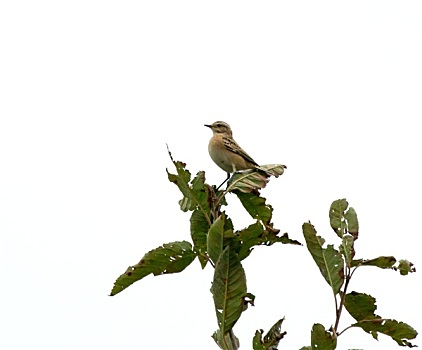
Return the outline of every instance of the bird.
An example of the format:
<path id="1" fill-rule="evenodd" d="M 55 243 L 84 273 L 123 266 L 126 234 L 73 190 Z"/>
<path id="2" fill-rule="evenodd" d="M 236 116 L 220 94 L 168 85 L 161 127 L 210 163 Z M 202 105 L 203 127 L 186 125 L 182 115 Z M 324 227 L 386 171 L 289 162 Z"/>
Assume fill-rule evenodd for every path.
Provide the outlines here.
<path id="1" fill-rule="evenodd" d="M 231 173 L 235 173 L 237 171 L 252 169 L 260 170 L 266 172 L 266 171 L 259 166 L 257 162 L 242 149 L 233 138 L 233 134 L 229 124 L 223 121 L 217 121 L 212 124 L 203 124 L 212 130 L 213 135 L 209 142 L 208 148 L 209 154 L 213 161 L 223 170 L 227 173 L 227 179 L 216 189 L 218 190 L 223 184 L 229 180 Z"/>

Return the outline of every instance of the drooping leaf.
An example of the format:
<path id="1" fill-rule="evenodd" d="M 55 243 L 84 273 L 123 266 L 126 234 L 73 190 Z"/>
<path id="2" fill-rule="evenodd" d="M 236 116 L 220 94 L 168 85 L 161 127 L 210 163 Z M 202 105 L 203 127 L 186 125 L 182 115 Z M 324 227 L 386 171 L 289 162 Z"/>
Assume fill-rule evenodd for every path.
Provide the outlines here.
<path id="1" fill-rule="evenodd" d="M 248 256 L 252 250 L 251 248 L 256 245 L 260 244 L 261 239 L 264 229 L 260 223 L 256 222 L 256 223 L 252 224 L 238 233 L 238 236 L 241 242 L 240 249 L 238 253 L 239 260 L 242 260 Z"/>
<path id="2" fill-rule="evenodd" d="M 314 324 L 312 328 L 311 335 L 311 348 L 313 349 L 324 350 L 334 350 L 336 347 L 336 337 L 331 333 L 325 330 L 323 326 L 320 324 Z"/>
<path id="3" fill-rule="evenodd" d="M 223 334 L 220 330 L 217 330 L 212 336 L 212 337 L 220 348 L 220 349 L 227 350 L 235 350 L 239 349 L 240 345 L 238 338 L 234 335 L 233 330 L 231 330 Z"/>
<path id="4" fill-rule="evenodd" d="M 269 223 L 271 219 L 273 210 L 272 206 L 266 203 L 266 199 L 254 193 L 246 193 L 239 191 L 234 191 L 244 207 L 248 212 L 253 219 L 260 220 L 265 223 Z"/>
<path id="5" fill-rule="evenodd" d="M 264 238 L 267 240 L 266 245 L 270 245 L 274 243 L 279 243 L 277 242 L 284 244 L 303 245 L 299 241 L 291 239 L 289 237 L 288 233 L 285 233 L 281 236 L 279 236 L 273 232 L 269 232 L 268 236 L 264 234 Z"/>
<path id="6" fill-rule="evenodd" d="M 392 256 L 382 256 L 377 258 L 371 259 L 360 259 L 352 260 L 351 266 L 375 266 L 384 269 L 392 269 L 396 271 L 399 271 L 401 275 L 406 275 L 416 271 L 416 269 L 412 263 L 406 260 L 400 260 L 396 265 L 397 261 L 396 258 Z"/>
<path id="7" fill-rule="evenodd" d="M 415 338 L 418 334 L 416 330 L 408 324 L 391 319 L 376 318 L 372 320 L 363 320 L 352 325 L 353 327 L 357 327 L 361 328 L 366 332 L 372 335 L 374 339 L 378 339 L 378 333 L 380 333 L 390 337 L 400 346 L 406 346 L 410 348 L 417 346 L 408 341 Z"/>
<path id="8" fill-rule="evenodd" d="M 208 233 L 207 238 L 207 249 L 210 259 L 216 264 L 223 250 L 224 226 L 225 219 L 225 215 L 223 214 L 217 218 L 211 226 Z"/>
<path id="9" fill-rule="evenodd" d="M 292 244 L 297 245 L 301 245 L 301 243 L 295 240 L 290 239 L 287 233 L 280 236 L 276 233 L 272 231 L 265 230 L 260 222 L 255 222 L 257 223 L 252 224 L 246 228 L 238 232 L 237 233 L 241 243 L 240 248 L 238 252 L 238 257 L 240 261 L 249 256 L 254 246 L 265 245 L 269 246 L 275 243 Z"/>
<path id="10" fill-rule="evenodd" d="M 384 269 L 388 268 L 392 268 L 395 263 L 396 263 L 396 259 L 392 256 L 382 256 L 377 258 L 371 259 L 360 259 L 354 260 L 351 262 L 351 266 L 375 266 Z"/>
<path id="11" fill-rule="evenodd" d="M 328 245 L 327 248 L 323 248 L 324 243 L 324 239 L 316 234 L 315 228 L 309 223 L 304 223 L 302 227 L 303 232 L 309 252 L 310 252 L 320 271 L 323 276 L 332 289 L 334 294 L 338 293 L 344 281 L 344 262 L 340 253 L 334 249 L 333 245 Z"/>
<path id="12" fill-rule="evenodd" d="M 349 234 L 345 234 L 342 239 L 342 243 L 340 246 L 340 251 L 343 256 L 347 266 L 351 266 L 351 263 L 355 254 L 354 245 L 354 241 L 353 236 Z"/>
<path id="13" fill-rule="evenodd" d="M 257 330 L 253 339 L 253 350 L 277 350 L 277 347 L 280 341 L 286 334 L 286 332 L 281 332 L 281 328 L 284 318 L 275 323 L 264 337 L 262 338 L 263 330 Z"/>
<path id="14" fill-rule="evenodd" d="M 208 260 L 207 255 L 207 234 L 209 229 L 209 225 L 207 220 L 204 214 L 200 209 L 195 209 L 192 213 L 190 220 L 190 227 L 191 237 L 194 244 L 193 249 L 198 256 L 202 269 L 206 266 Z"/>
<path id="15" fill-rule="evenodd" d="M 396 321 L 396 320 L 389 319 L 382 323 L 381 328 L 377 330 L 379 332 L 388 336 L 389 336 L 401 346 L 406 346 L 411 348 L 416 346 L 409 342 L 410 339 L 415 339 L 418 333 L 414 328 L 407 324 L 403 322 Z"/>
<path id="16" fill-rule="evenodd" d="M 254 306 L 255 299 L 255 295 L 251 293 L 248 293 L 244 296 L 243 301 L 243 311 L 246 311 L 249 305 Z"/>
<path id="17" fill-rule="evenodd" d="M 343 236 L 347 231 L 347 224 L 344 217 L 344 213 L 348 206 L 348 202 L 344 199 L 340 199 L 333 202 L 330 207 L 329 216 L 330 220 L 330 224 L 333 229 L 340 238 L 344 237 Z"/>
<path id="18" fill-rule="evenodd" d="M 244 270 L 240 262 L 235 253 L 231 249 L 228 245 L 223 251 L 219 258 L 215 267 L 214 276 L 211 291 L 213 295 L 216 313 L 220 332 L 223 334 L 231 330 L 239 318 L 243 310 L 243 299 L 246 294 L 246 278 Z"/>
<path id="19" fill-rule="evenodd" d="M 389 336 L 401 346 L 414 347 L 414 345 L 409 342 L 410 339 L 414 339 L 418 333 L 409 325 L 405 323 L 390 319 L 385 319 L 375 314 L 376 308 L 377 308 L 375 304 L 376 300 L 372 296 L 362 293 L 352 292 L 347 294 L 345 300 L 345 306 L 347 310 L 358 322 L 352 325 L 354 327 L 360 327 L 366 332 L 372 335 L 376 339 L 378 339 L 378 332 Z"/>
<path id="20" fill-rule="evenodd" d="M 116 281 L 110 295 L 112 296 L 119 293 L 135 282 L 140 280 L 150 274 L 157 275 L 167 274 L 181 272 L 195 259 L 196 255 L 194 252 L 190 243 L 185 241 L 175 242 L 165 244 L 145 254 L 138 264 L 129 267 Z"/>

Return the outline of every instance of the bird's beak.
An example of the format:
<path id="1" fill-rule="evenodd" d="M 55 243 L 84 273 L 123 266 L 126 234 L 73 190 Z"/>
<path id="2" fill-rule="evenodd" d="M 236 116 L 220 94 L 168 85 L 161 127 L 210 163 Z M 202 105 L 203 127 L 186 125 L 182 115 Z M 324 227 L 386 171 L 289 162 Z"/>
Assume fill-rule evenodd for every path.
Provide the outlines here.
<path id="1" fill-rule="evenodd" d="M 204 124 L 204 126 L 211 128 L 212 128 L 212 125 L 210 125 Z"/>

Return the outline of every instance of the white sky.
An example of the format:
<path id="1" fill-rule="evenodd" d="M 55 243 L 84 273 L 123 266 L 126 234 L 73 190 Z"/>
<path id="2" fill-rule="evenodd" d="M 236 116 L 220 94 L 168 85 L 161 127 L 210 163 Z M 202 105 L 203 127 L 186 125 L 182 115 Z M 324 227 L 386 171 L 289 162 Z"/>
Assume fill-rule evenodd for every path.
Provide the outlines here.
<path id="1" fill-rule="evenodd" d="M 197 261 L 180 274 L 144 279 L 113 298 L 108 295 L 116 278 L 148 251 L 166 242 L 189 239 L 189 215 L 178 210 L 179 190 L 167 180 L 165 168 L 173 169 L 164 145 L 168 143 L 175 159 L 186 161 L 192 173 L 205 169 L 210 184 L 219 184 L 226 176 L 208 157 L 207 146 L 211 133 L 203 124 L 223 119 L 233 127 L 235 139 L 259 163 L 284 163 L 289 167 L 282 177 L 272 180 L 262 194 L 273 205 L 275 226 L 302 242 L 301 223 L 310 220 L 329 243 L 340 244 L 328 222 L 328 208 L 333 200 L 346 197 L 358 213 L 361 228 L 356 257 L 371 258 L 386 254 L 408 259 L 421 268 L 420 243 L 421 188 L 422 4 L 418 1 L 293 1 L 289 2 L 213 1 L 81 1 L 2 1 L 0 7 L 0 262 L 2 289 L 0 300 L 1 350 L 34 349 L 50 350 L 217 349 L 210 335 L 218 328 L 209 290 L 213 269 L 201 270 Z M 279 348 L 296 349 L 309 344 L 311 324 L 319 322 L 328 328 L 334 321 L 334 308 L 330 290 L 304 246 L 277 245 L 257 248 L 244 263 L 250 292 L 256 294 L 256 307 L 247 309 L 234 329 L 243 349 L 250 349 L 255 329 L 267 329 L 281 317 L 287 317 L 283 327 L 288 333 Z M 421 332 L 420 314 L 421 272 L 403 277 L 395 272 L 369 268 L 357 271 L 349 289 L 376 296 L 379 315 L 405 321 Z M 397 349 L 396 343 L 381 334 L 378 343 L 361 330 L 350 330 L 339 338 L 338 349 Z M 252 223 L 233 196 L 227 210 L 238 230 Z M 352 321 L 345 313 L 341 329 Z"/>

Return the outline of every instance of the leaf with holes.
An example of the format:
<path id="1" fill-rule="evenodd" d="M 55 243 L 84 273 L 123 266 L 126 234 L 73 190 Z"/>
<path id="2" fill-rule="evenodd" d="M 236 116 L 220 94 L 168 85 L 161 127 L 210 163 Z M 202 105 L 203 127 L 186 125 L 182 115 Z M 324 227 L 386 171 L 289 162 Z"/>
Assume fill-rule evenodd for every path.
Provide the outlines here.
<path id="1" fill-rule="evenodd" d="M 346 221 L 344 217 L 344 213 L 348 206 L 348 202 L 344 199 L 340 199 L 333 202 L 330 207 L 329 216 L 330 220 L 330 224 L 332 228 L 341 239 L 343 236 L 347 231 L 347 225 Z"/>
<path id="2" fill-rule="evenodd" d="M 345 234 L 342 239 L 342 243 L 340 246 L 340 251 L 343 256 L 346 263 L 350 268 L 352 261 L 355 254 L 354 245 L 354 240 L 351 234 Z"/>
<path id="3" fill-rule="evenodd" d="M 334 350 L 336 347 L 336 337 L 331 333 L 325 330 L 323 326 L 320 324 L 314 324 L 312 328 L 311 335 L 311 345 L 312 349 L 325 350 Z"/>
<path id="4" fill-rule="evenodd" d="M 401 275 L 406 275 L 409 273 L 417 272 L 415 267 L 414 264 L 407 260 L 403 259 L 401 261 L 400 259 L 398 266 L 392 268 L 399 271 Z"/>
<path id="5" fill-rule="evenodd" d="M 357 322 L 351 326 L 361 328 L 366 332 L 372 335 L 376 339 L 378 339 L 378 332 L 389 336 L 401 346 L 414 347 L 414 345 L 408 341 L 414 339 L 418 333 L 409 325 L 405 323 L 390 319 L 385 319 L 375 314 L 377 307 L 375 298 L 367 294 L 355 292 L 351 292 L 346 295 L 345 300 L 345 308 Z"/>
<path id="6" fill-rule="evenodd" d="M 281 332 L 281 328 L 284 318 L 279 320 L 275 323 L 264 337 L 262 338 L 263 330 L 257 330 L 253 339 L 253 350 L 277 350 L 280 341 L 286 334 L 286 332 Z"/>
<path id="7" fill-rule="evenodd" d="M 166 169 L 169 181 L 177 185 L 183 196 L 179 203 L 181 210 L 185 212 L 195 210 L 198 206 L 204 214 L 208 216 L 210 211 L 209 204 L 209 197 L 210 195 L 208 185 L 205 184 L 205 172 L 201 171 L 197 173 L 196 177 L 190 182 L 191 178 L 191 173 L 186 168 L 186 164 L 179 161 L 174 161 L 169 150 L 168 152 L 170 157 L 176 169 L 177 174 L 172 174 Z"/>
<path id="8" fill-rule="evenodd" d="M 145 254 L 138 264 L 129 267 L 116 281 L 110 295 L 113 296 L 119 293 L 135 282 L 140 280 L 150 274 L 157 275 L 167 274 L 181 272 L 195 259 L 196 255 L 194 252 L 190 243 L 185 241 L 175 242 L 165 244 Z"/>
<path id="9" fill-rule="evenodd" d="M 242 230 L 237 232 L 237 236 L 238 236 L 241 243 L 240 248 L 238 252 L 238 256 L 240 260 L 245 259 L 252 251 L 254 246 L 258 246 L 263 245 L 269 246 L 275 243 L 292 244 L 297 245 L 301 245 L 301 243 L 295 240 L 290 239 L 287 233 L 285 233 L 281 236 L 278 236 L 279 232 L 270 231 L 265 229 L 260 222 L 257 222 L 253 224 Z"/>
<path id="10" fill-rule="evenodd" d="M 396 259 L 392 256 L 382 256 L 377 258 L 371 259 L 360 259 L 352 260 L 351 265 L 351 266 L 355 267 L 356 266 L 373 266 L 378 267 L 384 269 L 389 268 L 393 268 L 394 264 L 396 263 Z"/>

